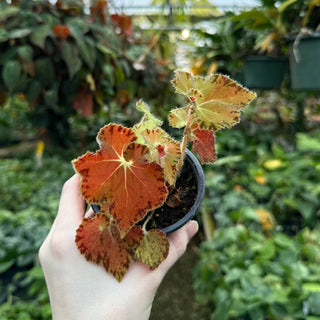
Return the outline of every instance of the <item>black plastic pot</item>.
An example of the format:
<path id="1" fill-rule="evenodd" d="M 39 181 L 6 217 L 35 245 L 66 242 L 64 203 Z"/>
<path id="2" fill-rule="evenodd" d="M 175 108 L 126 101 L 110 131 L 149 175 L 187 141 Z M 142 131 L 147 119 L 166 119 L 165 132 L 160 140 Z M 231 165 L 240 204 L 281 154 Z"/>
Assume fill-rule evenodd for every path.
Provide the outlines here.
<path id="1" fill-rule="evenodd" d="M 194 217 L 200 206 L 204 197 L 205 191 L 205 179 L 202 167 L 198 160 L 195 156 L 191 151 L 187 150 L 185 161 L 189 163 L 191 167 L 192 172 L 195 177 L 197 185 L 197 195 L 194 203 L 190 210 L 186 214 L 186 215 L 174 224 L 169 226 L 162 229 L 162 231 L 168 234 L 178 229 L 184 225 L 190 220 Z"/>
<path id="2" fill-rule="evenodd" d="M 179 220 L 173 224 L 163 228 L 161 230 L 167 234 L 168 234 L 180 228 L 184 225 L 190 220 L 194 217 L 201 204 L 204 197 L 205 191 L 205 179 L 202 167 L 197 159 L 191 151 L 187 150 L 186 154 L 185 163 L 189 164 L 189 166 L 196 181 L 197 195 L 193 204 L 189 211 Z M 101 210 L 99 205 L 91 205 L 94 211 L 97 213 Z"/>
<path id="3" fill-rule="evenodd" d="M 320 34 L 318 33 L 310 36 L 299 39 L 290 43 L 290 72 L 291 88 L 294 90 L 319 91 L 320 89 Z"/>
<path id="4" fill-rule="evenodd" d="M 244 66 L 244 83 L 246 87 L 254 89 L 275 89 L 280 88 L 287 72 L 288 72 L 288 60 L 284 57 L 275 57 L 277 58 L 266 56 L 251 56 L 246 59 Z"/>

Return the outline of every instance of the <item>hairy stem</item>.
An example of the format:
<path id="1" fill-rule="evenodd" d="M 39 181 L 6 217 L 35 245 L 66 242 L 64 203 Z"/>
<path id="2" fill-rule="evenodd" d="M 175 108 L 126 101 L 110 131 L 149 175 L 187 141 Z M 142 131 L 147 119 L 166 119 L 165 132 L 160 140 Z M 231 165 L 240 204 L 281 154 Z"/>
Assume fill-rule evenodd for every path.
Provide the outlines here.
<path id="1" fill-rule="evenodd" d="M 144 223 L 143 224 L 142 229 L 144 233 L 147 233 L 147 231 L 146 227 L 151 218 L 153 217 L 155 210 L 152 210 L 149 214 Z"/>
<path id="2" fill-rule="evenodd" d="M 191 132 L 192 118 L 192 114 L 194 111 L 196 105 L 195 101 L 191 101 L 191 102 L 187 107 L 187 117 L 186 126 L 185 126 L 182 140 L 181 145 L 181 155 L 180 160 L 177 166 L 178 173 L 180 171 L 184 162 L 185 155 L 188 143 L 190 140 Z"/>

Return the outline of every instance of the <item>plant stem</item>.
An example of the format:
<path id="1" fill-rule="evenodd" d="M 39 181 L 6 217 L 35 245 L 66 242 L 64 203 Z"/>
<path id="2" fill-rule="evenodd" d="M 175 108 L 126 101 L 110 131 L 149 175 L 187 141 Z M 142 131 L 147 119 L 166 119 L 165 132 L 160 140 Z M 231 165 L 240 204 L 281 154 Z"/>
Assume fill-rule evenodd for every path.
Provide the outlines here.
<path id="1" fill-rule="evenodd" d="M 177 171 L 179 172 L 181 169 L 183 165 L 186 151 L 189 140 L 190 142 L 191 131 L 192 119 L 192 115 L 194 111 L 196 104 L 196 102 L 195 101 L 191 101 L 191 102 L 187 107 L 187 118 L 186 125 L 184 129 L 183 136 L 181 144 L 181 155 L 180 160 L 177 166 Z"/>
<path id="2" fill-rule="evenodd" d="M 148 216 L 143 224 L 142 229 L 144 233 L 147 233 L 146 227 L 151 218 L 153 217 L 155 210 L 152 210 L 149 214 Z"/>

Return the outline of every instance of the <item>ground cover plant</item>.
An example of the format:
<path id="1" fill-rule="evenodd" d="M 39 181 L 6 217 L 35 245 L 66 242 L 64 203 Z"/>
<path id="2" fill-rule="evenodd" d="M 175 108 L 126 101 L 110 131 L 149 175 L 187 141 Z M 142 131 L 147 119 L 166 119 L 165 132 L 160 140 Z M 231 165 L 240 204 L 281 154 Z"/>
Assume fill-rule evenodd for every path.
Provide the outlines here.
<path id="1" fill-rule="evenodd" d="M 318 106 L 313 111 L 309 108 L 306 126 L 309 132 L 301 132 L 288 136 L 271 115 L 272 111 L 253 112 L 254 120 L 250 118 L 249 110 L 236 130 L 230 130 L 222 135 L 217 133 L 217 147 L 219 158 L 214 165 L 220 170 L 206 169 L 207 196 L 202 207 L 214 220 L 214 228 L 209 239 L 200 245 L 199 262 L 194 274 L 194 285 L 197 301 L 210 311 L 207 318 L 212 320 L 255 319 L 319 319 L 319 310 L 315 301 L 319 301 L 319 248 L 320 180 L 320 137 L 317 122 Z M 286 129 L 295 118 L 289 116 L 287 108 L 280 112 Z M 260 99 L 258 109 L 264 105 Z"/>
<path id="2" fill-rule="evenodd" d="M 38 166 L 33 152 L 7 159 L 0 159 L 0 169 L 1 173 L 0 182 L 1 203 L 0 212 L 0 319 L 51 319 L 51 312 L 48 295 L 43 274 L 37 258 L 39 248 L 49 231 L 58 208 L 60 192 L 64 182 L 72 175 L 72 168 L 66 159 L 70 159 L 70 155 L 64 158 L 60 152 L 47 149 L 42 159 L 42 167 Z"/>
<path id="3" fill-rule="evenodd" d="M 181 142 L 174 140 L 160 127 L 161 122 L 152 115 L 146 103 L 139 101 L 136 108 L 143 113 L 142 120 L 132 128 L 127 128 L 117 124 L 108 124 L 99 131 L 97 138 L 100 148 L 96 153 L 89 152 L 73 161 L 74 168 L 81 175 L 81 192 L 87 203 L 99 205 L 99 212 L 92 217 L 85 218 L 77 230 L 76 241 L 79 251 L 90 261 L 103 265 L 107 271 L 113 274 L 118 281 L 122 279 L 129 266 L 131 260 L 142 262 L 154 269 L 167 257 L 169 244 L 165 233 L 158 229 L 147 230 L 147 224 L 154 210 L 174 197 L 179 199 L 179 191 L 171 191 L 183 164 L 188 143 L 192 142 L 192 149 L 199 157 L 202 164 L 214 163 L 216 159 L 215 144 L 215 132 L 225 128 L 229 128 L 240 121 L 240 112 L 257 96 L 225 75 L 213 74 L 206 77 L 194 76 L 189 72 L 176 71 L 172 83 L 176 91 L 187 98 L 186 106 L 170 110 L 169 123 L 174 128 L 185 128 Z M 151 214 L 142 225 L 138 225 L 149 211 Z"/>
<path id="4" fill-rule="evenodd" d="M 212 311 L 208 318 L 213 320 L 290 319 L 296 320 L 301 319 L 316 320 L 320 317 L 319 300 L 320 285 L 319 280 L 320 273 L 319 262 L 320 255 L 319 246 L 320 233 L 318 227 L 313 230 L 305 228 L 292 238 L 281 232 L 277 232 L 271 237 L 258 230 L 244 224 L 240 224 L 220 229 L 215 232 L 212 240 L 201 244 L 200 262 L 195 272 L 197 277 L 194 283 L 197 299 L 209 307 Z"/>

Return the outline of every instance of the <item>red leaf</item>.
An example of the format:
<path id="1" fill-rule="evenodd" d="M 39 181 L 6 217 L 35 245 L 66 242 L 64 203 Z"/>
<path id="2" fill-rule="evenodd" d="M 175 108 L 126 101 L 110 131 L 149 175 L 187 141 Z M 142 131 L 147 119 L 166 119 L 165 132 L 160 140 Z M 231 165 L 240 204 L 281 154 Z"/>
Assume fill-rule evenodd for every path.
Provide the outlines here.
<path id="1" fill-rule="evenodd" d="M 87 117 L 93 114 L 93 99 L 92 94 L 89 90 L 85 88 L 81 88 L 77 93 L 74 98 L 73 101 L 73 107 L 75 110 L 79 110 L 84 117 Z"/>
<path id="2" fill-rule="evenodd" d="M 82 194 L 88 203 L 102 204 L 103 210 L 109 211 L 116 221 L 120 229 L 122 239 L 133 225 L 143 218 L 149 210 L 152 210 L 162 205 L 166 199 L 167 193 L 162 167 L 155 163 L 147 163 L 146 156 L 148 152 L 147 147 L 137 143 L 133 143 L 137 138 L 133 131 L 120 125 L 111 124 L 102 128 L 99 133 L 97 139 L 101 149 L 95 153 L 89 152 L 73 161 L 74 168 L 82 176 L 81 185 L 81 190 Z"/>
<path id="3" fill-rule="evenodd" d="M 97 0 L 95 4 L 90 6 L 90 9 L 91 15 L 94 19 L 97 15 L 102 23 L 103 24 L 105 24 L 106 20 L 106 13 L 108 5 L 107 1 L 105 0 Z"/>
<path id="4" fill-rule="evenodd" d="M 143 231 L 137 227 L 132 228 L 125 238 L 121 239 L 118 227 L 113 223 L 111 223 L 109 218 L 102 214 L 98 214 L 93 218 L 85 218 L 77 230 L 76 237 L 76 243 L 80 252 L 84 255 L 87 260 L 97 264 L 103 265 L 106 270 L 114 275 L 114 276 L 119 282 L 121 280 L 128 269 L 132 258 L 132 250 L 138 246 L 143 237 Z"/>
<path id="5" fill-rule="evenodd" d="M 144 263 L 148 265 L 153 270 L 157 268 L 163 260 L 167 257 L 169 250 L 169 243 L 166 234 L 160 230 L 156 229 L 153 229 L 146 232 L 135 253 L 134 258 L 135 261 Z"/>
<path id="6" fill-rule="evenodd" d="M 114 24 L 115 24 L 120 28 L 121 34 L 123 34 L 127 36 L 130 36 L 132 33 L 132 19 L 130 16 L 115 14 L 111 14 L 110 17 Z"/>
<path id="7" fill-rule="evenodd" d="M 199 155 L 200 162 L 203 164 L 213 164 L 216 160 L 217 159 L 215 147 L 215 139 L 214 132 L 207 130 L 203 130 L 198 127 L 198 125 L 196 125 L 192 130 L 193 142 L 192 146 L 192 150 L 194 153 Z"/>
<path id="8" fill-rule="evenodd" d="M 70 34 L 70 30 L 67 26 L 63 25 L 57 25 L 53 27 L 53 31 L 56 36 L 60 39 L 64 40 L 67 39 Z"/>

